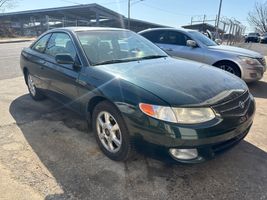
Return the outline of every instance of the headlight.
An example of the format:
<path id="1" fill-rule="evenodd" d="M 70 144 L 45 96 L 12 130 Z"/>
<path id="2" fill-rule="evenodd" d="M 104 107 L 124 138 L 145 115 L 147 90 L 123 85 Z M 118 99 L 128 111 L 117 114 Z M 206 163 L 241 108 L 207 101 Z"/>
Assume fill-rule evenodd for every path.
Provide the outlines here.
<path id="1" fill-rule="evenodd" d="M 176 123 L 187 124 L 194 124 L 206 122 L 211 120 L 215 118 L 215 114 L 213 110 L 210 108 L 174 108 L 162 106 L 153 105 L 141 103 L 138 105 L 142 112 L 149 116 L 165 121 Z"/>
<path id="2" fill-rule="evenodd" d="M 170 107 L 166 107 L 162 106 L 153 105 L 141 103 L 138 105 L 142 112 L 149 116 L 165 121 L 176 123 L 177 123 L 177 120 L 173 111 Z"/>
<path id="3" fill-rule="evenodd" d="M 215 114 L 213 110 L 210 108 L 173 108 L 175 115 L 177 118 L 179 123 L 186 124 L 193 124 L 206 122 L 211 120 L 215 118 Z"/>
<path id="4" fill-rule="evenodd" d="M 249 65 L 261 65 L 259 61 L 257 59 L 249 57 L 243 56 L 239 56 L 240 59 L 244 62 Z"/>

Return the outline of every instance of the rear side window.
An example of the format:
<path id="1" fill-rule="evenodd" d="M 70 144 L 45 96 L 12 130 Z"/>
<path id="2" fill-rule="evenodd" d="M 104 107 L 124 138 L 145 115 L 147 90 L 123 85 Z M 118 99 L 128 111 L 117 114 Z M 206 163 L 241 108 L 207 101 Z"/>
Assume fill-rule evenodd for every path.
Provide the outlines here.
<path id="1" fill-rule="evenodd" d="M 164 43 L 164 42 L 166 38 L 166 31 L 156 30 L 155 31 L 151 31 L 143 33 L 141 35 L 149 40 L 154 43 Z"/>
<path id="2" fill-rule="evenodd" d="M 51 35 L 52 34 L 48 34 L 42 37 L 33 45 L 32 49 L 41 53 L 42 53 L 44 52 L 48 41 Z"/>
<path id="3" fill-rule="evenodd" d="M 53 33 L 47 45 L 47 47 L 45 53 L 53 57 L 56 57 L 57 54 L 70 54 L 75 61 L 76 55 L 76 51 L 73 43 L 71 39 L 68 34 L 62 33 Z"/>

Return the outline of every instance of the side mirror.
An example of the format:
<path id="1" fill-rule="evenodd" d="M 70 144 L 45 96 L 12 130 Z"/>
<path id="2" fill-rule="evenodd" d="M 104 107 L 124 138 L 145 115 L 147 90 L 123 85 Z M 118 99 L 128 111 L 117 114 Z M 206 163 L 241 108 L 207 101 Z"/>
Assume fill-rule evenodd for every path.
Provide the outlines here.
<path id="1" fill-rule="evenodd" d="M 70 54 L 57 54 L 55 58 L 56 62 L 59 64 L 70 64 L 74 65 L 75 63 L 74 59 L 72 58 Z"/>
<path id="2" fill-rule="evenodd" d="M 195 42 L 197 41 L 191 40 L 187 40 L 186 43 L 187 46 L 194 48 L 198 47 L 197 43 Z"/>
<path id="3" fill-rule="evenodd" d="M 215 42 L 219 45 L 223 44 L 222 43 L 222 40 L 220 39 L 215 39 Z"/>

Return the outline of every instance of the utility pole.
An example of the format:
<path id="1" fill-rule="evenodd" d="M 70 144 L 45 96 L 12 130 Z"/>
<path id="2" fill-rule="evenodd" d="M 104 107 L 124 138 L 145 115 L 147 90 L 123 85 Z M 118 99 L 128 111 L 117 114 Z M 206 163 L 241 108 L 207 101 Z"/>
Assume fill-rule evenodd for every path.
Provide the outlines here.
<path id="1" fill-rule="evenodd" d="M 205 13 L 203 17 L 202 30 L 204 32 L 206 32 L 206 30 L 204 30 L 206 18 L 206 17 Z"/>
<path id="2" fill-rule="evenodd" d="M 131 0 L 128 0 L 128 29 L 130 29 L 131 14 L 131 5 L 133 5 L 142 1 L 143 1 L 145 0 L 140 0 L 136 1 L 131 4 Z"/>
<path id="3" fill-rule="evenodd" d="M 219 27 L 221 12 L 222 4 L 222 0 L 220 0 L 219 10 L 218 13 L 217 18 L 216 31 L 216 36 L 220 35 L 219 34 Z"/>
<path id="4" fill-rule="evenodd" d="M 131 0 L 128 0 L 128 29 L 130 29 L 130 11 L 131 7 L 130 9 L 131 5 Z"/>

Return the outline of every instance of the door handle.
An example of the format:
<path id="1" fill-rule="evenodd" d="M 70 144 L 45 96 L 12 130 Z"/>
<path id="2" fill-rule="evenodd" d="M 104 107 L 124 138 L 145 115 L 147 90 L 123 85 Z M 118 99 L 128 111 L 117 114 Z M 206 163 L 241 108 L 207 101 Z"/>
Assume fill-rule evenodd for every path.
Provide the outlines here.
<path id="1" fill-rule="evenodd" d="M 44 60 L 40 60 L 39 63 L 41 64 L 45 64 L 47 62 Z"/>
<path id="2" fill-rule="evenodd" d="M 88 85 L 87 84 L 85 81 L 78 79 L 76 79 L 76 82 L 81 85 L 84 86 Z"/>
<path id="3" fill-rule="evenodd" d="M 41 65 L 41 67 L 39 68 L 44 69 L 45 68 L 45 64 L 48 63 L 44 60 L 42 60 L 39 62 Z"/>
<path id="4" fill-rule="evenodd" d="M 169 48 L 167 49 L 165 50 L 167 51 L 173 51 L 173 49 Z"/>

